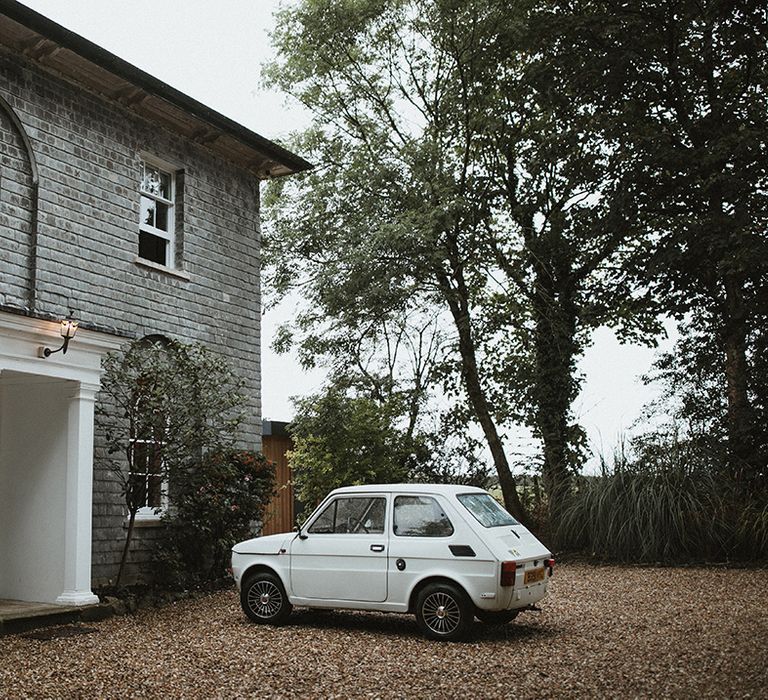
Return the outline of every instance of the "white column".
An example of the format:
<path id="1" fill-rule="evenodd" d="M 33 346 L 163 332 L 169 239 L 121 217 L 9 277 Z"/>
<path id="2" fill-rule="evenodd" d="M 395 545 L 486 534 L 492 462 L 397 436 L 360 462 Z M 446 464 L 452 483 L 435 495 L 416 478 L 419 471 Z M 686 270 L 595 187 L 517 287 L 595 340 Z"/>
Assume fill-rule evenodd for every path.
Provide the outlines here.
<path id="1" fill-rule="evenodd" d="M 78 383 L 69 405 L 66 478 L 65 534 L 64 590 L 55 602 L 65 605 L 85 605 L 98 603 L 99 599 L 91 590 L 92 504 L 94 428 L 94 406 L 98 385 Z"/>

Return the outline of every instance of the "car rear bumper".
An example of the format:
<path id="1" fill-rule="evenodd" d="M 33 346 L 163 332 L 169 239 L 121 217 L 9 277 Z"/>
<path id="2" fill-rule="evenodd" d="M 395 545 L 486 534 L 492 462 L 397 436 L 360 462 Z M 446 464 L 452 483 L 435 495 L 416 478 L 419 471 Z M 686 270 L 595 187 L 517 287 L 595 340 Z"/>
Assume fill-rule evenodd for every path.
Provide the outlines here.
<path id="1" fill-rule="evenodd" d="M 548 580 L 526 586 L 504 588 L 500 588 L 494 598 L 482 597 L 473 601 L 478 609 L 490 611 L 496 611 L 518 609 L 532 605 L 544 598 L 547 594 Z"/>

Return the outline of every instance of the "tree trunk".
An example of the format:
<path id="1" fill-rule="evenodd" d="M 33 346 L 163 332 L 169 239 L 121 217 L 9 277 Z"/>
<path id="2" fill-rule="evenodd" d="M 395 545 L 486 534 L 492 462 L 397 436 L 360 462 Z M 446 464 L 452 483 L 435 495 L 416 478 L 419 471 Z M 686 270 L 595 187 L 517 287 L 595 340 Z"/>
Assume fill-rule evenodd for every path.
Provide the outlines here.
<path id="1" fill-rule="evenodd" d="M 439 282 L 448 302 L 459 337 L 459 347 L 462 364 L 462 377 L 472 409 L 482 429 L 493 459 L 507 510 L 518 520 L 527 527 L 532 523 L 519 497 L 514 478 L 511 472 L 508 461 L 480 380 L 476 357 L 476 351 L 472 333 L 466 294 L 461 283 L 458 292 L 452 289 L 444 277 L 440 275 Z"/>
<path id="2" fill-rule="evenodd" d="M 725 298 L 725 316 L 722 333 L 722 343 L 725 356 L 725 371 L 727 391 L 727 416 L 731 470 L 733 477 L 738 481 L 748 481 L 753 477 L 757 459 L 755 452 L 753 416 L 748 394 L 748 367 L 746 355 L 746 313 L 743 302 L 741 286 L 734 273 L 728 270 L 724 275 Z"/>
<path id="3" fill-rule="evenodd" d="M 121 583 L 124 570 L 127 560 L 130 545 L 134 528 L 135 520 L 137 510 L 131 509 L 129 517 L 129 521 L 126 533 L 125 540 L 115 585 L 116 588 L 119 588 Z"/>
<path id="4" fill-rule="evenodd" d="M 554 533 L 559 522 L 564 500 L 570 490 L 572 478 L 568 456 L 570 407 L 575 395 L 574 369 L 576 318 L 572 292 L 568 286 L 558 291 L 549 271 L 542 265 L 537 272 L 535 287 L 534 310 L 536 317 L 535 352 L 536 370 L 534 392 L 536 402 L 535 419 L 543 443 L 544 461 L 542 472 L 542 479 L 548 500 L 549 518 Z"/>

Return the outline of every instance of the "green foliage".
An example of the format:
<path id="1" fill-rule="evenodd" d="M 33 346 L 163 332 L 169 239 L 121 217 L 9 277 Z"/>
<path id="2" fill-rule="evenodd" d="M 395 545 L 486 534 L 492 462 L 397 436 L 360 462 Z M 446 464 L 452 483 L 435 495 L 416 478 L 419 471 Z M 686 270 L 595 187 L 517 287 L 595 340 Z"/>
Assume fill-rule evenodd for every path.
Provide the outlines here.
<path id="1" fill-rule="evenodd" d="M 176 587 L 188 587 L 225 578 L 232 545 L 250 536 L 254 522 L 263 521 L 264 510 L 275 490 L 274 466 L 258 453 L 229 450 L 207 454 L 202 461 L 172 485 L 172 507 L 162 515 L 163 528 L 156 550 L 158 580 Z"/>
<path id="2" fill-rule="evenodd" d="M 768 558 L 768 481 L 766 471 L 752 471 L 749 479 L 734 480 L 729 453 L 726 382 L 721 369 L 722 358 L 716 340 L 699 317 L 685 326 L 674 350 L 661 356 L 647 380 L 659 383 L 664 391 L 659 399 L 647 407 L 641 420 L 646 430 L 632 439 L 627 450 L 617 456 L 613 470 L 604 467 L 602 476 L 581 477 L 567 504 L 558 534 L 560 545 L 567 549 L 589 552 L 601 557 L 629 561 L 660 562 L 750 560 Z M 756 409 L 763 410 L 766 383 L 759 378 L 750 388 Z M 760 424 L 759 432 L 765 445 L 765 424 Z"/>
<path id="3" fill-rule="evenodd" d="M 136 513 L 145 504 L 147 495 L 146 479 L 137 475 L 150 469 L 165 483 L 173 483 L 194 470 L 206 452 L 227 451 L 234 444 L 243 416 L 244 397 L 241 380 L 223 359 L 199 344 L 186 344 L 176 341 L 145 339 L 131 342 L 120 351 L 108 354 L 103 361 L 104 372 L 96 417 L 96 430 L 103 438 L 105 451 L 97 454 L 119 484 L 129 518 L 125 544 L 116 583 L 120 584 L 127 559 Z M 173 502 L 174 493 L 167 496 Z"/>
<path id="4" fill-rule="evenodd" d="M 663 459 L 671 444 L 677 450 L 684 443 L 688 459 L 695 462 L 701 468 L 725 477 L 728 471 L 727 446 L 727 398 L 725 380 L 720 367 L 721 361 L 719 350 L 711 335 L 688 324 L 681 327 L 682 333 L 673 350 L 658 357 L 652 370 L 644 379 L 648 383 L 658 385 L 662 392 L 656 401 L 645 407 L 642 420 L 653 427 L 635 439 L 635 447 L 644 463 L 654 464 Z"/>
<path id="5" fill-rule="evenodd" d="M 297 404 L 297 413 L 291 424 L 291 433 L 295 447 L 288 455 L 299 498 L 306 503 L 314 506 L 332 489 L 347 485 L 374 483 L 393 483 L 405 481 L 408 474 L 408 463 L 413 457 L 410 445 L 404 434 L 393 426 L 391 413 L 371 399 L 360 397 L 351 398 L 336 387 L 331 387 L 326 393 L 301 399 Z"/>
<path id="6" fill-rule="evenodd" d="M 651 450 L 647 435 L 638 461 L 618 463 L 613 470 L 604 469 L 602 476 L 579 476 L 577 487 L 567 500 L 557 532 L 558 541 L 563 549 L 615 560 L 675 564 L 686 562 L 768 559 L 768 492 L 764 490 L 746 494 L 720 473 L 701 465 L 699 446 L 680 441 L 675 433 L 656 433 L 656 443 Z"/>
<path id="7" fill-rule="evenodd" d="M 662 391 L 660 398 L 646 408 L 642 419 L 650 426 L 662 425 L 661 429 L 675 436 L 673 444 L 683 442 L 689 455 L 699 467 L 734 481 L 737 486 L 747 492 L 764 488 L 768 485 L 768 462 L 758 459 L 745 463 L 736 462 L 731 454 L 728 414 L 728 390 L 726 378 L 722 371 L 723 359 L 717 337 L 713 337 L 710 330 L 713 319 L 703 324 L 701 316 L 680 326 L 681 334 L 673 350 L 658 357 L 645 381 L 659 385 Z M 756 417 L 752 442 L 756 455 L 765 455 L 768 447 L 768 424 L 765 420 L 768 394 L 768 374 L 758 370 L 765 364 L 761 348 L 765 335 L 762 328 L 747 338 L 747 356 L 755 371 L 748 388 L 748 396 Z M 666 449 L 667 441 L 659 439 L 659 428 L 652 428 L 634 441 L 641 462 L 656 463 L 658 452 Z"/>
<path id="8" fill-rule="evenodd" d="M 631 464 L 590 482 L 572 503 L 571 534 L 582 532 L 585 547 L 619 558 L 634 558 L 633 547 L 647 560 L 765 557 L 768 462 L 768 434 L 765 427 L 768 380 L 765 364 L 765 329 L 768 325 L 768 236 L 768 172 L 764 155 L 768 146 L 768 23 L 763 2 L 731 3 L 654 0 L 643 4 L 643 11 L 597 2 L 557 3 L 544 10 L 554 34 L 569 36 L 559 57 L 565 79 L 606 114 L 606 136 L 620 142 L 638 188 L 638 219 L 650 234 L 641 237 L 627 270 L 627 283 L 645 285 L 656 307 L 683 320 L 681 338 L 674 350 L 659 359 L 652 377 L 664 386 L 663 400 L 650 408 L 645 418 L 657 424 L 634 442 Z M 579 67 L 581 60 L 591 66 L 588 72 Z"/>
<path id="9" fill-rule="evenodd" d="M 466 434 L 446 432 L 445 426 L 434 433 L 420 436 L 421 446 L 420 459 L 412 461 L 408 477 L 409 482 L 457 484 L 471 485 L 487 489 L 499 483 L 493 470 L 479 455 L 480 449 L 478 442 Z"/>
<path id="10" fill-rule="evenodd" d="M 103 361 L 104 374 L 102 379 L 96 426 L 105 438 L 106 454 L 104 458 L 123 487 L 129 512 L 137 507 L 128 472 L 139 457 L 135 450 L 135 438 L 152 440 L 166 477 L 198 460 L 204 450 L 224 449 L 232 445 L 243 417 L 242 408 L 245 400 L 242 390 L 242 380 L 234 373 L 225 360 L 199 344 L 186 344 L 176 341 L 140 340 L 131 342 L 121 351 L 108 354 Z"/>
<path id="11" fill-rule="evenodd" d="M 343 341 L 382 319 L 435 311 L 449 334 L 445 357 L 431 379 L 442 378 L 447 395 L 481 427 L 495 463 L 508 507 L 522 516 L 499 428 L 507 422 L 525 420 L 544 443 L 544 472 L 548 488 L 563 487 L 582 457 L 570 407 L 581 383 L 574 367 L 587 339 L 586 331 L 607 318 L 628 322 L 637 311 L 632 290 L 617 289 L 617 279 L 599 267 L 623 254 L 622 244 L 631 233 L 632 198 L 612 144 L 599 141 L 595 114 L 552 88 L 553 78 L 539 53 L 532 49 L 528 24 L 535 2 L 400 0 L 337 3 L 326 0 L 306 0 L 282 12 L 274 38 L 281 58 L 267 71 L 271 81 L 297 97 L 315 113 L 315 124 L 292 144 L 319 165 L 314 171 L 288 182 L 275 183 L 265 202 L 273 225 L 266 235 L 272 287 L 280 296 L 298 288 L 305 303 L 290 335 L 307 363 L 348 358 Z"/>
<path id="12" fill-rule="evenodd" d="M 288 455 L 299 499 L 312 506 L 333 489 L 346 485 L 380 483 L 424 482 L 461 483 L 483 486 L 490 482 L 488 470 L 475 458 L 476 444 L 460 433 L 448 437 L 444 430 L 426 433 L 413 433 L 403 426 L 399 406 L 351 393 L 343 385 L 331 384 L 318 394 L 297 401 L 297 414 L 290 428 L 295 447 Z"/>
<path id="13" fill-rule="evenodd" d="M 583 435 L 570 410 L 582 382 L 575 368 L 593 328 L 604 323 L 617 328 L 623 338 L 646 340 L 659 329 L 657 314 L 692 315 L 713 348 L 725 397 L 728 468 L 734 478 L 749 482 L 768 468 L 768 452 L 759 427 L 765 415 L 764 333 L 768 317 L 766 120 L 768 113 L 768 26 L 764 4 L 654 0 L 636 6 L 606 1 L 472 0 L 445 3 L 438 0 L 304 0 L 283 11 L 274 38 L 280 55 L 268 78 L 303 102 L 315 115 L 314 125 L 293 143 L 319 166 L 301 178 L 275 184 L 266 201 L 274 227 L 267 235 L 273 287 L 279 295 L 298 289 L 306 306 L 280 344 L 298 343 L 305 363 L 333 361 L 337 368 L 353 365 L 360 331 L 387 319 L 435 309 L 448 332 L 444 355 L 429 380 L 440 380 L 453 408 L 480 426 L 495 464 L 507 507 L 521 518 L 527 515 L 512 479 L 502 428 L 524 421 L 542 443 L 542 481 L 553 521 L 584 456 Z"/>
<path id="14" fill-rule="evenodd" d="M 715 363 L 728 396 L 724 426 L 728 433 L 729 468 L 735 480 L 749 480 L 768 467 L 768 451 L 760 431 L 762 412 L 755 393 L 765 394 L 766 373 L 761 371 L 761 355 L 753 352 L 755 337 L 768 323 L 768 195 L 768 172 L 765 155 L 768 148 L 768 19 L 763 1 L 747 0 L 742 2 L 647 0 L 641 10 L 626 3 L 579 1 L 542 3 L 536 23 L 559 83 L 573 99 L 600 115 L 604 142 L 616 144 L 633 190 L 634 214 L 641 232 L 623 274 L 629 287 L 645 289 L 652 306 L 677 318 L 691 317 L 701 333 L 708 335 L 703 344 L 718 351 Z"/>

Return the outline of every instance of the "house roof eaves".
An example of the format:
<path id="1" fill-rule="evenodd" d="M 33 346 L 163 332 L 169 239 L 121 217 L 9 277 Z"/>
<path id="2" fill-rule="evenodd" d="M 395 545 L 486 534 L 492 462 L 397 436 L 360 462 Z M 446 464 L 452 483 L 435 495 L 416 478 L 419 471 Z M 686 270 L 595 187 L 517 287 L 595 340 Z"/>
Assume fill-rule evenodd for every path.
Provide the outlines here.
<path id="1" fill-rule="evenodd" d="M 111 73 L 118 78 L 139 88 L 150 95 L 160 98 L 242 143 L 280 166 L 276 172 L 281 175 L 304 171 L 314 167 L 308 161 L 228 118 L 81 36 L 56 23 L 15 0 L 0 0 L 0 13 L 17 23 Z"/>

